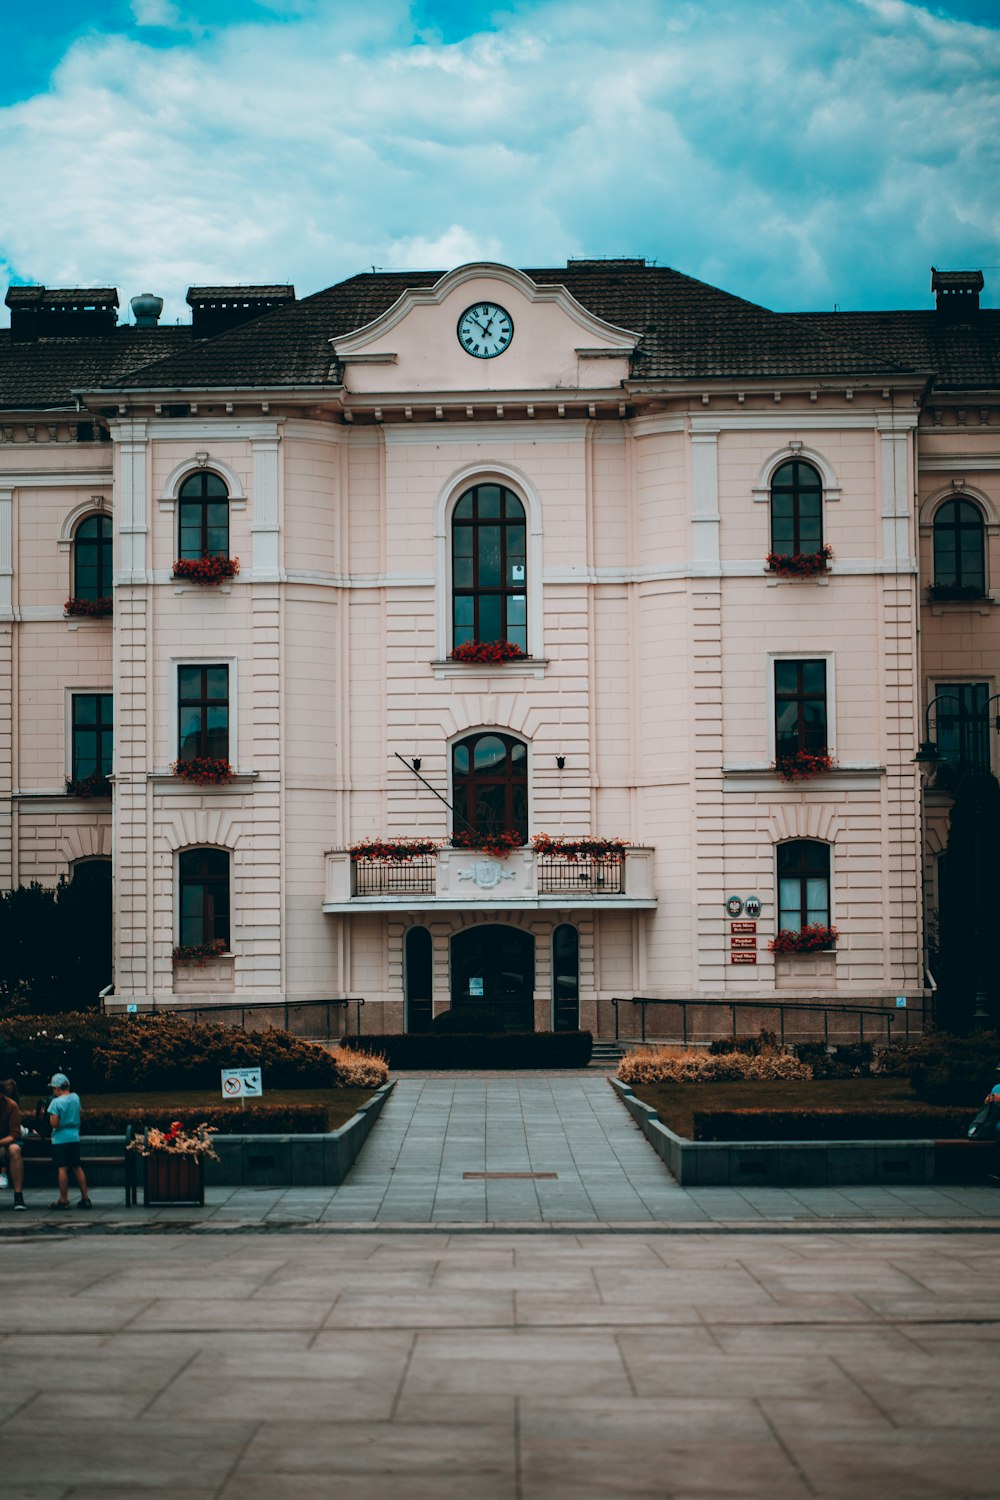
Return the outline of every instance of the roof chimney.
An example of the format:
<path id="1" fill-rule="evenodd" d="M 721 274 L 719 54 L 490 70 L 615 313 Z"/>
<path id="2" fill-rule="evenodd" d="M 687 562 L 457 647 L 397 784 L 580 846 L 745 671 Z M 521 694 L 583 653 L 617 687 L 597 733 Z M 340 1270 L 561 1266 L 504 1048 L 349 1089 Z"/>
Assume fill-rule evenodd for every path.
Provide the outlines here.
<path id="1" fill-rule="evenodd" d="M 979 295 L 985 285 L 982 271 L 940 271 L 932 267 L 931 289 L 936 295 L 937 312 L 951 321 L 967 321 L 979 311 Z"/>
<path id="2" fill-rule="evenodd" d="M 191 286 L 187 292 L 186 301 L 192 309 L 192 326 L 195 338 L 213 337 L 254 319 L 280 306 L 296 302 L 294 286 L 282 285 L 263 286 L 223 287 Z"/>
<path id="3" fill-rule="evenodd" d="M 149 292 L 145 292 L 131 298 L 130 304 L 136 327 L 147 328 L 156 326 L 163 307 L 163 299 Z"/>
<path id="4" fill-rule="evenodd" d="M 43 286 L 10 286 L 4 300 L 11 312 L 11 342 L 33 342 L 43 337 L 89 337 L 114 333 L 117 320 L 118 295 L 114 288 L 76 288 L 48 289 Z"/>

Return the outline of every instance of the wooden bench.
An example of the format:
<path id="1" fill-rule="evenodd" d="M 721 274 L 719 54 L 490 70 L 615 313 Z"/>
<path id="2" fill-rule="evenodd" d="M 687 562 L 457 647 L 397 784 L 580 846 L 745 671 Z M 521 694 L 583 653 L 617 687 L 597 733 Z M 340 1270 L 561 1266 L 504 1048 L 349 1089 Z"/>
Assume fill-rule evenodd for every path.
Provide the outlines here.
<path id="1" fill-rule="evenodd" d="M 984 1181 L 996 1170 L 997 1149 L 993 1142 L 959 1138 L 935 1140 L 934 1145 L 934 1180 L 967 1181 Z"/>
<path id="2" fill-rule="evenodd" d="M 92 1167 L 124 1168 L 125 1206 L 136 1206 L 138 1178 L 136 1153 L 128 1149 L 135 1135 L 135 1127 L 131 1124 L 126 1128 L 121 1153 L 113 1155 L 81 1155 L 81 1165 L 85 1172 Z M 54 1172 L 51 1142 L 46 1137 L 30 1136 L 22 1139 L 21 1144 L 22 1157 L 26 1172 L 45 1167 Z"/>

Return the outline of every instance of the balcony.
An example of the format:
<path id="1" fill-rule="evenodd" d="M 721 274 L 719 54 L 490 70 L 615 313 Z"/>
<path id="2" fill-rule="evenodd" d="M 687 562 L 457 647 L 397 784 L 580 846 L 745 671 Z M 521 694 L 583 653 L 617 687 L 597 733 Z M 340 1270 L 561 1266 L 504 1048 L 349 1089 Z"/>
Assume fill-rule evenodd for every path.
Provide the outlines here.
<path id="1" fill-rule="evenodd" d="M 403 863 L 393 860 L 353 860 L 348 850 L 327 852 L 324 913 L 401 910 L 418 911 L 481 909 L 485 911 L 598 908 L 647 910 L 657 907 L 653 887 L 653 849 L 633 848 L 610 857 L 568 859 L 538 854 L 529 848 L 519 849 L 502 859 L 474 850 L 444 849 Z"/>

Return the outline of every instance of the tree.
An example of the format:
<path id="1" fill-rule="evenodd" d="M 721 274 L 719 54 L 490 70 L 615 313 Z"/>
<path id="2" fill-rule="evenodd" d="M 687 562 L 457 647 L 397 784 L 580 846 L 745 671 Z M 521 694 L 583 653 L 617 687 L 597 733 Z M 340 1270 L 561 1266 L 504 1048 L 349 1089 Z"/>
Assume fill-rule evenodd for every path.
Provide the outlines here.
<path id="1" fill-rule="evenodd" d="M 63 877 L 53 890 L 36 882 L 0 893 L 0 1004 L 4 1009 L 45 1013 L 96 1007 L 99 992 L 112 978 L 110 861 L 93 861 L 79 866 L 71 883 Z"/>
<path id="2" fill-rule="evenodd" d="M 984 993 L 990 1018 L 995 1019 L 998 1012 L 995 903 L 1000 889 L 1000 784 L 988 772 L 972 771 L 962 776 L 955 786 L 947 849 L 940 863 L 939 943 L 936 976 L 939 986 L 936 1020 L 939 1027 L 951 1031 L 967 1031 L 976 1019 L 976 994 Z"/>

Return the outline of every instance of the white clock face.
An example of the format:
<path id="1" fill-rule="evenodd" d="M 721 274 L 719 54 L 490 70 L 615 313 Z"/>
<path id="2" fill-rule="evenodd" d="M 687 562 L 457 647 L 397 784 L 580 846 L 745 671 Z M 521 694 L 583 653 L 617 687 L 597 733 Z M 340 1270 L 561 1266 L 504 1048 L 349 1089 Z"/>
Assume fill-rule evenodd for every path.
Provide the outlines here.
<path id="1" fill-rule="evenodd" d="M 485 359 L 493 358 L 504 352 L 511 342 L 513 331 L 512 318 L 507 311 L 495 303 L 484 301 L 473 305 L 464 312 L 458 321 L 457 332 L 460 345 L 472 356 Z"/>

